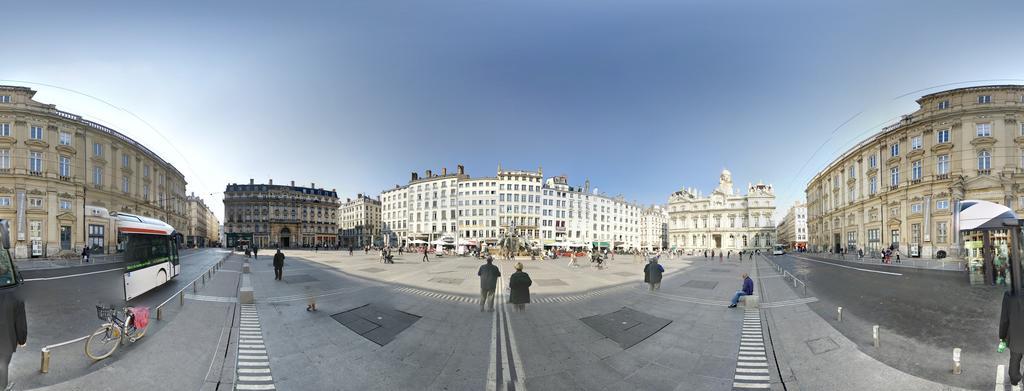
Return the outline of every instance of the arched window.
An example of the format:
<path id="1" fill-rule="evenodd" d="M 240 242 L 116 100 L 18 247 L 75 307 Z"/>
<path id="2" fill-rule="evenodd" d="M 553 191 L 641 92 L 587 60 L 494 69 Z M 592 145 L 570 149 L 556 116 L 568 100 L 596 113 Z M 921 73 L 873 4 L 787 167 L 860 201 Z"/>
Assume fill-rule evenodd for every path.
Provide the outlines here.
<path id="1" fill-rule="evenodd" d="M 987 170 L 991 168 L 991 154 L 986 150 L 982 150 L 978 155 L 978 170 Z"/>

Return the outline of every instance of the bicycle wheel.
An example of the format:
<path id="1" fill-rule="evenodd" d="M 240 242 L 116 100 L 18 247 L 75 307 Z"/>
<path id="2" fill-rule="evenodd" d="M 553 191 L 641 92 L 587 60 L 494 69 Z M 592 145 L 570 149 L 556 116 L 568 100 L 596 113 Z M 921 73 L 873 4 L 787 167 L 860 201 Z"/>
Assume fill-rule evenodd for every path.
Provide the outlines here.
<path id="1" fill-rule="evenodd" d="M 94 360 L 101 360 L 110 356 L 117 348 L 120 345 L 122 336 L 119 328 L 111 324 L 102 326 L 90 335 L 85 345 L 85 352 L 88 357 Z"/>

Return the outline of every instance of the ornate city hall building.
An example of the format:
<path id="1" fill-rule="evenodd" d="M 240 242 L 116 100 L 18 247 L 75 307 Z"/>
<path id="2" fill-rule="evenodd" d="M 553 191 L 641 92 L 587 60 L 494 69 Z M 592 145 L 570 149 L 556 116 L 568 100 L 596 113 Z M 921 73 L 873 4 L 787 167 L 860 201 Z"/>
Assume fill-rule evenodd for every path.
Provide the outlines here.
<path id="1" fill-rule="evenodd" d="M 88 244 L 95 253 L 116 251 L 117 236 L 113 222 L 105 212 L 126 212 L 164 220 L 176 229 L 181 244 L 188 225 L 185 178 L 177 169 L 141 144 L 119 132 L 71 113 L 59 110 L 53 105 L 33 101 L 36 91 L 26 87 L 0 86 L 0 218 L 10 225 L 13 251 L 15 258 L 73 256 Z"/>
<path id="2" fill-rule="evenodd" d="M 296 187 L 293 180 L 290 185 L 274 185 L 272 179 L 266 184 L 255 184 L 252 178 L 248 185 L 229 184 L 224 193 L 226 246 L 235 247 L 242 239 L 263 248 L 289 248 L 321 246 L 335 246 L 338 236 L 337 215 L 340 204 L 335 190 L 316 188 L 314 183 L 309 187 Z"/>
<path id="3" fill-rule="evenodd" d="M 953 215 L 958 201 L 969 199 L 986 200 L 1009 206 L 1020 214 L 1023 199 L 1019 198 L 1024 173 L 1024 85 L 997 85 L 954 89 L 926 95 L 918 99 L 919 109 L 856 145 L 819 172 L 806 187 L 809 242 L 811 251 L 864 250 L 870 254 L 886 248 L 898 249 L 903 255 L 940 258 L 957 254 L 957 238 Z"/>
<path id="4" fill-rule="evenodd" d="M 709 249 L 718 249 L 728 251 L 766 249 L 772 246 L 775 234 L 773 215 L 775 208 L 775 196 L 772 186 L 759 183 L 747 186 L 747 194 L 739 194 L 734 192 L 731 174 L 728 170 L 722 170 L 718 186 L 709 196 L 704 196 L 695 189 L 683 189 L 672 194 L 669 198 L 669 235 L 670 249 L 703 251 Z"/>

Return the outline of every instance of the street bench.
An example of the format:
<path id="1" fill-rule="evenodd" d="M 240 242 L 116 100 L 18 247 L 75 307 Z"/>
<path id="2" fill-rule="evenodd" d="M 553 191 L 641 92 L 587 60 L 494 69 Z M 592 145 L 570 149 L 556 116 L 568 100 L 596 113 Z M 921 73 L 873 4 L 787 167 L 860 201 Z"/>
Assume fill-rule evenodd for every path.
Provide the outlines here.
<path id="1" fill-rule="evenodd" d="M 745 308 L 759 308 L 759 296 L 755 295 L 745 295 L 740 297 L 740 301 Z"/>

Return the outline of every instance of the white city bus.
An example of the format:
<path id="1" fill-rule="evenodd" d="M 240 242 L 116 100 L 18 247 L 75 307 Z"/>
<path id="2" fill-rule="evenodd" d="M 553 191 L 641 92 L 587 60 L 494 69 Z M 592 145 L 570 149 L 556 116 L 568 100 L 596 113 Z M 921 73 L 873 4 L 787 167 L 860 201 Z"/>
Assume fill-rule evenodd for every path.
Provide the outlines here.
<path id="1" fill-rule="evenodd" d="M 126 300 L 130 300 L 163 284 L 180 274 L 180 261 L 174 228 L 163 221 L 135 215 L 113 212 L 109 215 L 115 222 L 117 233 L 117 253 L 126 263 L 124 277 L 124 291 Z"/>
<path id="2" fill-rule="evenodd" d="M 785 247 L 782 245 L 778 245 L 778 244 L 774 246 L 772 255 L 781 255 L 785 254 Z"/>

